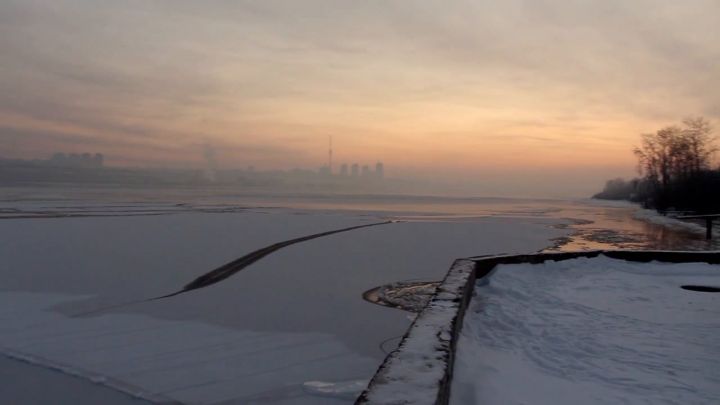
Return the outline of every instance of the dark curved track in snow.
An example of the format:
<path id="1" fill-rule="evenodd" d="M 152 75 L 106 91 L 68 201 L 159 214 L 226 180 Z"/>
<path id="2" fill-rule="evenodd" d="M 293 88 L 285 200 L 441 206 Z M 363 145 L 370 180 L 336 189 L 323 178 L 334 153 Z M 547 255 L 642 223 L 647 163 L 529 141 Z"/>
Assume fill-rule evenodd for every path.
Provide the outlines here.
<path id="1" fill-rule="evenodd" d="M 167 298 L 197 289 L 203 288 L 224 280 L 270 254 L 285 247 L 310 240 L 348 231 L 369 227 L 390 224 L 398 221 L 386 221 L 384 222 L 374 223 L 350 227 L 301 237 L 276 243 L 257 250 L 219 267 L 195 279 L 186 285 L 180 290 L 169 294 L 149 299 L 148 301 Z"/>
<path id="2" fill-rule="evenodd" d="M 329 231 L 305 236 L 276 243 L 254 251 L 221 266 L 198 277 L 186 285 L 181 289 L 172 293 L 156 297 L 121 303 L 93 310 L 75 314 L 74 317 L 90 315 L 136 304 L 168 298 L 175 296 L 194 290 L 206 287 L 224 280 L 263 258 L 285 247 L 310 240 L 363 228 L 389 224 L 399 222 L 395 220 L 361 225 Z"/>

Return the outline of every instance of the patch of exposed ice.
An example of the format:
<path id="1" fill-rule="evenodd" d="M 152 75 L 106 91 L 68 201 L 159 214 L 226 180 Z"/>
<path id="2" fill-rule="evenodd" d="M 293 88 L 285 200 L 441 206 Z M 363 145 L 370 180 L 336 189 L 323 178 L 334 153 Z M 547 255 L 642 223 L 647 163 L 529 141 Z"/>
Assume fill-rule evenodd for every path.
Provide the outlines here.
<path id="1" fill-rule="evenodd" d="M 367 380 L 353 380 L 349 381 L 335 382 L 311 381 L 305 382 L 303 385 L 303 389 L 308 393 L 312 395 L 324 396 L 338 398 L 353 400 L 364 390 L 368 382 Z"/>

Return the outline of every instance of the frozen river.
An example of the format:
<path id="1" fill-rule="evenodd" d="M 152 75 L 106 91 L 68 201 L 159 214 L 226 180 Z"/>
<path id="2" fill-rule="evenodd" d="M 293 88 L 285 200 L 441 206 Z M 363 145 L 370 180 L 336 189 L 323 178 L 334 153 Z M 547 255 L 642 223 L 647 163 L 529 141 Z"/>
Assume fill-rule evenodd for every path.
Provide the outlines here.
<path id="1" fill-rule="evenodd" d="M 0 321 L 0 346 L 5 356 L 2 369 L 17 368 L 26 379 L 0 381 L 0 391 L 31 404 L 34 384 L 50 369 L 62 379 L 70 375 L 92 387 L 108 387 L 108 400 L 138 404 L 137 397 L 148 401 L 205 404 L 227 403 L 350 404 L 412 320 L 409 313 L 364 302 L 361 293 L 375 286 L 405 280 L 439 280 L 455 258 L 497 253 L 527 253 L 541 250 L 610 247 L 663 247 L 708 248 L 701 238 L 632 219 L 633 207 L 595 206 L 586 202 L 498 199 L 447 199 L 427 197 L 337 197 L 216 195 L 200 197 L 181 192 L 161 196 L 115 192 L 87 192 L 78 197 L 45 190 L 39 191 L 3 190 L 0 206 Z M 347 231 L 283 247 L 215 284 L 166 299 L 145 300 L 177 291 L 196 278 L 256 250 L 283 241 L 332 230 L 388 221 L 398 222 Z M 76 395 L 83 385 L 55 384 L 46 394 L 56 399 Z M 116 399 L 118 391 L 129 395 Z"/>

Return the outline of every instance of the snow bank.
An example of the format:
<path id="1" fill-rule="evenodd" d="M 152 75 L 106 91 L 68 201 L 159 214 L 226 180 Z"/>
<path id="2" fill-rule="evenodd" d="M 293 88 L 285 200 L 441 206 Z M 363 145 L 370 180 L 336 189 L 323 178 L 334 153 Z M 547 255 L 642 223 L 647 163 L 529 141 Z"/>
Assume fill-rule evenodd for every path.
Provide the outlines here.
<path id="1" fill-rule="evenodd" d="M 671 229 L 695 233 L 704 235 L 706 231 L 705 226 L 671 217 L 660 215 L 657 211 L 648 209 L 638 209 L 634 214 L 634 218 L 666 227 Z"/>
<path id="2" fill-rule="evenodd" d="M 686 221 L 663 215 L 654 210 L 641 208 L 639 204 L 627 201 L 617 200 L 585 199 L 587 200 L 580 200 L 581 203 L 592 206 L 614 208 L 625 208 L 636 209 L 632 216 L 636 219 L 665 227 L 669 229 L 705 235 L 705 227 L 696 223 Z"/>
<path id="3" fill-rule="evenodd" d="M 720 306 L 718 294 L 692 292 L 681 289 L 680 285 L 691 284 L 720 286 L 720 266 L 701 263 L 635 263 L 601 256 L 593 259 L 583 258 L 538 264 L 499 265 L 486 284 L 476 286 L 476 295 L 467 311 L 456 354 L 451 402 L 455 404 L 611 404 L 660 403 L 673 404 L 716 403 L 720 397 L 720 368 L 717 364 L 720 351 Z"/>
<path id="4" fill-rule="evenodd" d="M 609 200 L 601 199 L 587 198 L 576 200 L 580 203 L 586 205 L 601 207 L 620 208 L 634 208 L 639 205 L 636 203 L 624 200 Z"/>

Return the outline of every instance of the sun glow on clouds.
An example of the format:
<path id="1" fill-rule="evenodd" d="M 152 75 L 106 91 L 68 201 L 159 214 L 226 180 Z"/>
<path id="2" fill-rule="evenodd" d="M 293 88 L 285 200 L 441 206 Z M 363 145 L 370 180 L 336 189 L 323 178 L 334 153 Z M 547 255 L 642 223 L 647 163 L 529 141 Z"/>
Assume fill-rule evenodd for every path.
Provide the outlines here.
<path id="1" fill-rule="evenodd" d="M 250 164 L 266 168 L 316 167 L 324 161 L 327 135 L 335 135 L 337 161 L 382 161 L 406 174 L 470 180 L 492 174 L 546 171 L 549 177 L 573 167 L 586 174 L 589 183 L 611 176 L 632 174 L 634 164 L 631 149 L 639 134 L 677 121 L 685 115 L 703 114 L 713 121 L 720 117 L 720 80 L 715 70 L 720 63 L 719 3 L 712 1 L 526 1 L 390 2 L 318 1 L 135 1 L 25 0 L 0 3 L 0 50 L 4 56 L 0 77 L 0 155 L 15 157 L 42 157 L 57 150 L 104 152 L 114 164 L 194 166 L 202 162 L 202 144 L 214 144 L 222 167 L 244 167 Z"/>

